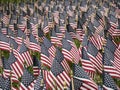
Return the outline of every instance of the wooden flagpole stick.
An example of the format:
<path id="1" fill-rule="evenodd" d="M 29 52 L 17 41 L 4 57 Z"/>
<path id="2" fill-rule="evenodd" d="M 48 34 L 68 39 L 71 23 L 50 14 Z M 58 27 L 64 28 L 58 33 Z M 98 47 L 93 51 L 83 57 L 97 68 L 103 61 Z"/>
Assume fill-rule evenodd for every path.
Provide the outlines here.
<path id="1" fill-rule="evenodd" d="M 75 90 L 74 87 L 73 75 L 73 71 L 71 70 L 70 74 L 71 76 L 72 88 L 72 90 Z"/>

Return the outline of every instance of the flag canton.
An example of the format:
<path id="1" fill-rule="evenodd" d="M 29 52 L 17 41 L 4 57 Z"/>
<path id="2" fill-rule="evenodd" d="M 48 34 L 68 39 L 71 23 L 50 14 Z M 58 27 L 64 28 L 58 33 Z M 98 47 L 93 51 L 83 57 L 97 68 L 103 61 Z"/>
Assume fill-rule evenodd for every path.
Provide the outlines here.
<path id="1" fill-rule="evenodd" d="M 35 87 L 34 85 L 34 90 L 43 90 L 43 86 L 39 86 L 42 84 L 40 83 L 43 77 L 42 77 L 40 74 L 36 80 Z"/>
<path id="2" fill-rule="evenodd" d="M 104 81 L 103 82 L 106 87 L 111 88 L 115 90 L 117 90 L 117 88 L 114 81 L 110 75 L 108 73 L 104 72 L 103 78 L 104 76 Z"/>
<path id="3" fill-rule="evenodd" d="M 0 88 L 2 88 L 4 90 L 11 90 L 11 83 L 9 78 L 6 78 L 6 79 L 1 76 L 0 77 Z"/>
<path id="4" fill-rule="evenodd" d="M 77 77 L 82 78 L 89 79 L 89 76 L 84 72 L 83 68 L 82 68 L 78 65 L 74 65 L 74 76 Z"/>
<path id="5" fill-rule="evenodd" d="M 0 34 L 0 41 L 7 42 L 8 44 L 9 41 L 7 37 L 1 33 Z"/>
<path id="6" fill-rule="evenodd" d="M 56 57 L 55 57 L 60 64 L 64 59 L 64 57 L 61 51 L 57 48 L 56 51 Z"/>
<path id="7" fill-rule="evenodd" d="M 43 42 L 44 44 L 47 48 L 48 49 L 52 46 L 51 42 L 45 37 Z"/>
<path id="8" fill-rule="evenodd" d="M 34 78 L 32 74 L 27 71 L 29 70 L 25 69 L 23 74 L 21 78 L 21 82 L 27 87 L 33 82 Z"/>
<path id="9" fill-rule="evenodd" d="M 49 53 L 47 48 L 46 48 L 44 44 L 41 44 L 41 53 L 47 56 L 48 57 L 49 57 Z"/>
<path id="10" fill-rule="evenodd" d="M 24 43 L 23 41 L 22 43 L 19 53 L 20 51 L 20 55 L 21 54 L 25 52 L 29 50 L 28 49 Z"/>
<path id="11" fill-rule="evenodd" d="M 4 79 L 1 75 L 0 78 L 0 88 L 4 89 L 4 85 L 5 87 L 4 82 L 5 80 Z"/>
<path id="12" fill-rule="evenodd" d="M 8 64 L 10 65 L 16 61 L 16 59 L 13 53 L 14 52 L 11 52 L 9 57 L 8 60 Z"/>
<path id="13" fill-rule="evenodd" d="M 29 39 L 31 40 L 29 41 L 34 43 L 37 44 L 38 43 L 34 36 L 33 36 L 31 33 Z"/>
<path id="14" fill-rule="evenodd" d="M 7 59 L 3 57 L 2 60 L 4 69 L 11 70 L 10 66 Z"/>
<path id="15" fill-rule="evenodd" d="M 70 43 L 65 39 L 63 39 L 62 42 L 62 48 L 66 49 L 66 50 L 70 51 L 72 47 Z"/>
<path id="16" fill-rule="evenodd" d="M 95 57 L 96 57 L 98 53 L 98 49 L 93 45 L 93 43 L 89 41 L 88 46 L 88 53 L 89 53 Z"/>
<path id="17" fill-rule="evenodd" d="M 117 47 L 113 42 L 114 41 L 112 41 L 108 39 L 107 40 L 106 47 L 113 53 L 114 53 Z"/>
<path id="18" fill-rule="evenodd" d="M 112 52 L 106 48 L 105 47 L 104 56 L 104 63 L 105 65 L 112 66 L 111 60 L 112 62 L 114 60 L 114 56 Z"/>
<path id="19" fill-rule="evenodd" d="M 51 73 L 52 71 L 53 75 L 57 77 L 57 75 L 60 75 L 64 70 L 64 69 L 60 63 L 58 63 L 58 62 L 55 58 L 54 60 L 51 68 Z"/>
<path id="20" fill-rule="evenodd" d="M 90 60 L 88 56 L 87 52 L 84 48 L 83 46 L 82 48 L 82 59 L 89 60 Z"/>
<path id="21" fill-rule="evenodd" d="M 73 78 L 74 85 L 74 89 L 77 90 L 79 90 L 82 85 L 83 82 L 82 81 L 75 78 Z"/>
<path id="22" fill-rule="evenodd" d="M 73 40 L 69 33 L 66 31 L 65 33 L 65 37 L 68 41 L 69 40 L 73 42 Z"/>

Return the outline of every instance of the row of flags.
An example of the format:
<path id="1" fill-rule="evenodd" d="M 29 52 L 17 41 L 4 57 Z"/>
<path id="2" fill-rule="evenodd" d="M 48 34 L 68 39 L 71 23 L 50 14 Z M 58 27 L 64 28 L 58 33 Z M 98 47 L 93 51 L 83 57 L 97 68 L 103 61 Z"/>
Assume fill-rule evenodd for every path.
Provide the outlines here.
<path id="1" fill-rule="evenodd" d="M 0 68 L 1 72 L 0 77 L 0 88 L 3 90 L 65 90 L 78 90 L 76 89 L 85 90 L 103 90 L 101 89 L 110 90 L 120 90 L 119 86 L 115 83 L 114 79 L 120 79 L 120 46 L 114 41 L 114 37 L 120 37 L 120 2 L 116 0 L 63 0 L 65 1 L 59 0 L 47 0 L 45 1 L 39 0 L 35 1 L 26 1 L 26 3 L 13 4 L 9 3 L 5 5 L 1 4 L 0 5 L 0 53 L 1 57 L 0 62 Z M 100 89 L 98 84 L 94 80 L 96 77 L 96 75 L 100 75 L 102 78 L 102 86 Z M 3 55 L 4 50 L 10 54 L 8 58 Z"/>

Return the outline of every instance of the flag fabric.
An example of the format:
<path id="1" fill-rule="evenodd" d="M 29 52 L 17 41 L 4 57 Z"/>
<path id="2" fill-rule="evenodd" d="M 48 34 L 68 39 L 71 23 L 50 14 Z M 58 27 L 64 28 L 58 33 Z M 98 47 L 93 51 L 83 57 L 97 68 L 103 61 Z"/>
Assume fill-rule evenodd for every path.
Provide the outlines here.
<path id="1" fill-rule="evenodd" d="M 0 33 L 0 47 L 1 49 L 10 51 L 9 39 L 7 37 Z"/>
<path id="2" fill-rule="evenodd" d="M 98 50 L 93 44 L 93 43 L 89 41 L 88 43 L 87 52 L 90 59 L 96 69 L 100 72 L 102 71 L 102 56 L 100 52 Z"/>
<path id="3" fill-rule="evenodd" d="M 41 47 L 41 63 L 42 63 L 47 66 L 50 67 L 51 67 L 53 60 L 54 59 L 50 59 L 50 55 L 47 48 L 46 48 L 44 44 L 42 44 Z M 51 58 L 52 58 L 52 57 L 51 56 Z"/>
<path id="4" fill-rule="evenodd" d="M 77 79 L 80 83 L 81 80 L 83 82 L 81 87 L 79 88 L 82 89 L 89 89 L 96 90 L 97 88 L 97 84 L 96 86 L 95 82 L 92 81 L 87 74 L 87 73 L 84 72 L 83 68 L 78 65 L 74 65 L 73 74 L 73 78 Z"/>
<path id="5" fill-rule="evenodd" d="M 0 88 L 2 88 L 4 90 L 4 89 L 7 90 L 11 90 L 11 85 L 10 78 L 6 78 L 6 80 L 4 77 L 0 76 Z"/>
<path id="6" fill-rule="evenodd" d="M 34 82 L 35 84 L 33 75 L 29 72 L 27 71 L 29 70 L 25 69 L 24 70 L 23 74 L 21 78 L 20 90 L 26 89 L 25 90 L 27 89 L 25 88 L 30 89 L 32 89 L 34 86 Z"/>
<path id="7" fill-rule="evenodd" d="M 56 50 L 56 57 L 54 57 L 58 59 L 57 60 L 63 67 L 67 73 L 70 73 L 70 69 L 71 70 L 69 65 L 68 65 L 67 61 L 64 57 L 64 56 L 60 50 L 59 49 L 58 47 Z"/>
<path id="8" fill-rule="evenodd" d="M 94 66 L 90 59 L 89 58 L 88 53 L 87 55 L 87 51 L 83 46 L 81 51 L 82 51 L 81 63 L 82 61 L 82 66 L 85 72 L 87 72 L 88 75 L 92 78 L 94 78 L 95 72 L 96 71 Z"/>
<path id="9" fill-rule="evenodd" d="M 48 81 L 49 79 L 48 83 L 52 89 L 63 89 L 64 85 L 64 81 L 67 85 L 68 86 L 69 86 L 70 78 L 66 72 L 65 71 L 62 65 L 58 63 L 59 62 L 55 59 L 54 59 L 51 69 L 48 75 Z M 55 84 L 56 84 L 56 85 L 55 86 Z"/>
<path id="10" fill-rule="evenodd" d="M 40 46 L 35 38 L 31 33 L 29 39 L 30 39 L 29 42 L 30 40 L 29 49 L 30 49 L 34 51 L 41 52 L 41 50 Z"/>
<path id="11" fill-rule="evenodd" d="M 3 74 L 4 78 L 9 78 L 11 74 L 11 70 L 9 62 L 5 57 L 2 57 L 3 67 L 4 67 L 3 70 Z"/>
<path id="12" fill-rule="evenodd" d="M 51 43 L 56 45 L 61 46 L 62 44 L 60 40 L 57 36 L 54 30 L 52 30 L 51 33 Z"/>
<path id="13" fill-rule="evenodd" d="M 43 41 L 44 44 L 48 50 L 49 54 L 54 58 L 55 56 L 56 49 L 54 45 L 45 37 Z"/>
<path id="14" fill-rule="evenodd" d="M 24 64 L 25 62 L 27 66 L 29 66 L 33 65 L 33 62 L 29 52 L 28 49 L 24 43 L 24 41 L 22 44 L 19 52 L 22 58 L 21 62 L 22 61 Z"/>
<path id="15" fill-rule="evenodd" d="M 113 90 L 117 89 L 116 90 L 118 89 L 114 81 L 110 75 L 106 72 L 103 72 L 103 80 L 104 78 L 103 87 L 104 89 L 106 90 L 110 89 Z"/>
<path id="16" fill-rule="evenodd" d="M 120 74 L 116 68 L 116 67 L 113 66 L 112 61 L 113 59 L 114 61 L 114 54 L 107 48 L 105 48 L 104 54 L 103 58 L 104 56 L 103 60 L 104 58 L 104 71 L 110 73 L 108 74 L 114 78 L 119 78 L 120 75 L 118 74 Z"/>

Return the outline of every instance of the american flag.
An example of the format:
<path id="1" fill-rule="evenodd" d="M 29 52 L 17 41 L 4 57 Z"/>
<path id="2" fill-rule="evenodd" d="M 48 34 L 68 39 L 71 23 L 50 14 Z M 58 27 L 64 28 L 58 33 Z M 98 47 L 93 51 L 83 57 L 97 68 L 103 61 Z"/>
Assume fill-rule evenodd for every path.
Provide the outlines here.
<path id="1" fill-rule="evenodd" d="M 41 52 L 41 50 L 40 46 L 35 38 L 32 34 L 30 34 L 29 41 L 30 41 L 29 45 L 29 49 L 34 51 Z"/>
<path id="2" fill-rule="evenodd" d="M 49 53 L 54 59 L 55 55 L 56 49 L 54 45 L 45 37 L 43 41 L 43 42 L 45 46 L 48 50 Z"/>
<path id="3" fill-rule="evenodd" d="M 47 48 L 46 48 L 44 44 L 42 44 L 41 47 L 41 63 L 42 63 L 46 66 L 51 67 L 52 63 L 52 59 L 48 58 L 50 57 L 50 55 Z"/>
<path id="4" fill-rule="evenodd" d="M 68 87 L 69 86 L 70 78 L 66 72 L 65 71 L 62 65 L 58 63 L 59 62 L 55 59 L 54 59 L 51 69 L 48 75 L 48 83 L 52 89 L 63 89 L 64 85 L 64 81 Z"/>
<path id="5" fill-rule="evenodd" d="M 91 78 L 94 78 L 95 71 L 96 71 L 94 66 L 90 59 L 89 58 L 88 53 L 87 55 L 87 51 L 83 46 L 81 51 L 82 53 L 81 62 L 82 60 L 82 66 L 83 68 Z"/>
<path id="6" fill-rule="evenodd" d="M 70 69 L 71 70 L 69 65 L 65 58 L 64 59 L 64 55 L 62 53 L 59 49 L 58 47 L 56 50 L 56 57 L 55 57 L 57 60 L 63 67 L 67 73 L 70 73 Z"/>
<path id="7" fill-rule="evenodd" d="M 104 61 L 104 71 L 110 73 L 108 74 L 115 78 L 120 78 L 120 72 L 116 69 L 117 68 L 113 66 L 112 62 L 114 59 L 114 54 L 107 48 L 105 48 L 103 59 Z"/>
<path id="8" fill-rule="evenodd" d="M 62 44 L 60 40 L 57 36 L 54 30 L 52 30 L 51 33 L 51 43 L 57 45 L 58 46 L 62 46 Z"/>
<path id="9" fill-rule="evenodd" d="M 106 90 L 111 90 L 109 89 L 114 90 L 118 90 L 118 89 L 113 79 L 107 72 L 103 72 L 103 81 L 104 79 L 103 84 L 103 88 Z"/>
<path id="10" fill-rule="evenodd" d="M 20 60 L 24 62 L 22 63 L 26 63 L 27 66 L 29 66 L 33 65 L 33 62 L 29 52 L 28 49 L 24 43 L 23 41 L 19 52 L 23 59 L 24 60 Z"/>
<path id="11" fill-rule="evenodd" d="M 86 89 L 90 90 L 88 89 L 92 90 L 96 90 L 97 88 L 97 86 L 95 82 L 91 80 L 87 74 L 83 69 L 83 68 L 76 64 L 74 65 L 73 74 L 73 78 L 77 79 L 78 80 L 80 81 L 78 82 L 82 81 L 82 86 L 80 87 L 79 88 L 83 90 Z"/>
<path id="12" fill-rule="evenodd" d="M 85 12 L 86 12 L 88 8 L 87 5 L 87 1 L 82 0 L 80 4 L 80 9 Z"/>
<path id="13" fill-rule="evenodd" d="M 17 22 L 18 26 L 18 28 L 24 32 L 26 28 L 26 22 L 22 15 L 20 15 Z"/>
<path id="14" fill-rule="evenodd" d="M 16 57 L 14 51 L 15 51 L 14 49 L 12 53 L 11 51 L 9 58 L 8 57 L 8 62 L 10 66 L 10 68 L 11 68 L 13 73 L 14 73 L 17 78 L 18 78 L 19 76 L 20 78 L 23 73 L 23 66 L 18 60 L 18 58 L 16 58 L 17 56 Z"/>
<path id="15" fill-rule="evenodd" d="M 21 78 L 21 83 L 19 88 L 21 89 L 19 90 L 29 90 L 33 88 L 34 88 L 35 80 L 34 81 L 34 77 L 25 67 L 24 72 Z"/>
<path id="16" fill-rule="evenodd" d="M 77 28 L 77 26 L 75 21 L 75 17 L 74 16 L 70 17 L 69 15 L 68 20 L 68 21 L 70 25 L 73 29 Z"/>
<path id="17" fill-rule="evenodd" d="M 74 29 L 68 24 L 67 26 L 67 30 L 72 38 L 75 39 L 76 39 L 76 34 Z"/>
<path id="18" fill-rule="evenodd" d="M 74 62 L 74 58 L 71 52 L 72 52 L 73 47 L 71 45 L 66 39 L 63 39 L 62 42 L 62 52 L 66 60 L 71 61 L 69 62 Z"/>
<path id="19" fill-rule="evenodd" d="M 102 71 L 102 56 L 100 52 L 98 50 L 93 44 L 93 43 L 89 41 L 88 43 L 87 52 L 90 59 L 96 69 L 101 73 Z"/>
<path id="20" fill-rule="evenodd" d="M 120 58 L 120 54 L 119 56 L 120 50 L 119 49 L 115 44 L 111 38 L 111 41 L 109 37 L 107 40 L 106 46 L 110 52 L 114 55 L 114 60 L 112 60 L 112 63 L 115 68 L 116 66 L 116 68 L 120 73 L 120 68 L 119 70 L 120 64 L 119 62 Z"/>
<path id="21" fill-rule="evenodd" d="M 70 52 L 73 56 L 74 62 L 77 63 L 78 63 L 80 58 L 78 49 L 77 48 L 73 40 L 67 31 L 65 34 L 65 39 L 69 42 L 71 47 L 72 47 L 70 51 Z"/>
<path id="22" fill-rule="evenodd" d="M 6 26 L 3 22 L 2 20 L 1 22 L 1 33 L 5 35 L 7 35 L 7 30 Z"/>
<path id="23" fill-rule="evenodd" d="M 118 23 L 118 21 L 116 17 L 112 15 L 110 15 L 109 18 L 109 20 L 111 27 L 109 30 L 109 31 L 113 36 L 117 36 L 117 32 L 119 34 L 120 33 L 118 29 L 117 31 Z"/>
<path id="24" fill-rule="evenodd" d="M 102 25 L 101 25 L 95 18 L 93 22 L 94 28 L 97 30 L 95 32 L 99 34 L 103 29 Z"/>
<path id="25" fill-rule="evenodd" d="M 9 16 L 6 14 L 4 14 L 2 20 L 5 25 L 7 25 L 9 22 Z"/>
<path id="26" fill-rule="evenodd" d="M 10 51 L 9 39 L 4 35 L 1 33 L 0 34 L 0 49 L 5 50 L 6 50 Z"/>
<path id="27" fill-rule="evenodd" d="M 103 37 L 102 37 L 98 34 L 96 33 L 92 35 L 89 40 L 91 41 L 98 50 L 102 49 L 103 43 Z"/>
<path id="28" fill-rule="evenodd" d="M 23 40 L 24 38 L 25 40 L 26 36 L 25 34 L 22 30 L 18 29 L 17 32 L 16 42 L 20 45 L 22 44 Z M 21 36 L 22 36 L 22 37 L 21 38 Z"/>
<path id="29" fill-rule="evenodd" d="M 37 23 L 34 19 L 35 18 L 31 18 L 32 22 L 31 20 L 31 25 L 32 33 L 35 38 L 38 38 L 37 31 L 38 24 Z"/>
<path id="30" fill-rule="evenodd" d="M 18 46 L 17 41 L 16 43 L 15 38 L 9 37 L 9 43 L 11 47 L 17 50 Z"/>
<path id="31" fill-rule="evenodd" d="M 49 28 L 47 18 L 45 16 L 44 19 L 43 30 L 44 34 L 48 33 L 49 32 Z"/>
<path id="32" fill-rule="evenodd" d="M 55 24 L 54 29 L 56 34 L 59 39 L 62 40 L 63 36 L 64 35 L 60 29 L 60 26 L 56 25 Z"/>

